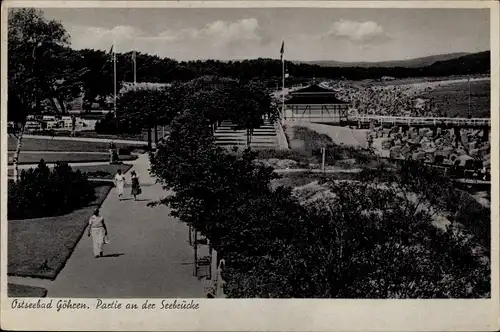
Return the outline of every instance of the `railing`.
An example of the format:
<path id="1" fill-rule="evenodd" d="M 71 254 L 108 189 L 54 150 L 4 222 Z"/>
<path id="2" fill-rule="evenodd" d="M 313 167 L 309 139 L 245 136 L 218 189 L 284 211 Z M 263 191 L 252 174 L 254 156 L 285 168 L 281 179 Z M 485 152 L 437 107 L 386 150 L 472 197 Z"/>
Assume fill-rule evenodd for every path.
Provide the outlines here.
<path id="1" fill-rule="evenodd" d="M 491 126 L 491 119 L 485 118 L 457 118 L 435 117 L 405 117 L 383 116 L 362 116 L 358 115 L 356 116 L 348 116 L 349 120 L 353 121 L 357 121 L 363 123 L 369 123 L 373 121 L 380 123 L 402 124 L 411 125 L 452 125 L 475 126 Z"/>
<path id="2" fill-rule="evenodd" d="M 275 122 L 273 124 L 276 132 L 278 144 L 281 150 L 282 149 L 289 149 L 288 141 L 284 132 L 281 120 L 277 121 L 273 121 Z"/>

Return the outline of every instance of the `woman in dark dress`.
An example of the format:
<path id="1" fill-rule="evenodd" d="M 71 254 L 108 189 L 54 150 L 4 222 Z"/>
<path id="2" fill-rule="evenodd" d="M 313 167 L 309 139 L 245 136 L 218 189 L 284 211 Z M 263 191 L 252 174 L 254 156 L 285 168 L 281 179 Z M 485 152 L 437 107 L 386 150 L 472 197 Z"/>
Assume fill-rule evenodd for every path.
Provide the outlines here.
<path id="1" fill-rule="evenodd" d="M 131 194 L 134 198 L 135 201 L 137 197 L 137 195 L 141 194 L 142 191 L 139 184 L 139 180 L 137 175 L 135 171 L 131 171 Z"/>

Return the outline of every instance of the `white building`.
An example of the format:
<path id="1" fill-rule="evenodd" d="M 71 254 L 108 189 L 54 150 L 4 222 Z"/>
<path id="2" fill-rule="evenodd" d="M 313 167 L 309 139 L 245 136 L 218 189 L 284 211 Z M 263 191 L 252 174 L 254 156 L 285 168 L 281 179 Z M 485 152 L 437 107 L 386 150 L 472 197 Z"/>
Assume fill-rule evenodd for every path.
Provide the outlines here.
<path id="1" fill-rule="evenodd" d="M 46 129 L 54 129 L 59 128 L 60 124 L 60 121 L 56 121 L 58 120 L 54 121 L 45 121 L 46 127 Z"/>
<path id="2" fill-rule="evenodd" d="M 29 131 L 40 130 L 44 129 L 43 128 L 43 123 L 38 121 L 27 121 L 25 125 L 25 129 Z"/>
<path id="3" fill-rule="evenodd" d="M 70 116 L 62 116 L 61 119 L 62 127 L 65 128 L 71 128 L 72 126 L 72 117 Z M 79 118 L 75 119 L 78 120 L 78 119 Z"/>
<path id="4" fill-rule="evenodd" d="M 45 121 L 56 121 L 56 116 L 48 115 L 43 115 L 42 120 Z"/>

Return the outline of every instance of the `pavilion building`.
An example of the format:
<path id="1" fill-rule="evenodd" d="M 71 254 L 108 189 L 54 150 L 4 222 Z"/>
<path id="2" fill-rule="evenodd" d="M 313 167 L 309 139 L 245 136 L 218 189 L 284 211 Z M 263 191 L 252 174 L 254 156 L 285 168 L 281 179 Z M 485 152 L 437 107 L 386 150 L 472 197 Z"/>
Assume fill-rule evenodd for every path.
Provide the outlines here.
<path id="1" fill-rule="evenodd" d="M 351 103 L 340 100 L 335 96 L 335 92 L 329 89 L 324 88 L 316 84 L 291 92 L 289 98 L 285 100 L 284 106 L 283 118 L 287 120 L 304 120 L 316 122 L 328 122 L 339 123 L 347 120 L 348 110 Z"/>

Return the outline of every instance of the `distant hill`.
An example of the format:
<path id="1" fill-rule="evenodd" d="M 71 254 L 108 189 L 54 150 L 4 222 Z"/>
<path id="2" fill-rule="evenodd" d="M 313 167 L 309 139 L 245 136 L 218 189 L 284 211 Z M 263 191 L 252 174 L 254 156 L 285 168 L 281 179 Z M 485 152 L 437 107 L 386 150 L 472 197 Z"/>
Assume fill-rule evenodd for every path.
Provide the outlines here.
<path id="1" fill-rule="evenodd" d="M 400 60 L 377 62 L 345 62 L 330 60 L 332 61 L 291 61 L 295 63 L 299 63 L 317 65 L 324 67 L 357 67 L 370 68 L 378 67 L 380 68 L 395 67 L 416 68 L 429 66 L 437 62 L 450 60 L 471 54 L 470 53 L 462 52 L 460 53 L 453 53 L 429 56 L 410 59 L 404 60 Z"/>
<path id="2" fill-rule="evenodd" d="M 427 67 L 423 68 L 423 71 L 437 76 L 446 75 L 461 75 L 473 73 L 481 73 L 486 74 L 490 73 L 490 51 L 486 51 L 482 52 L 470 54 L 456 58 L 442 61 L 438 61 Z"/>

